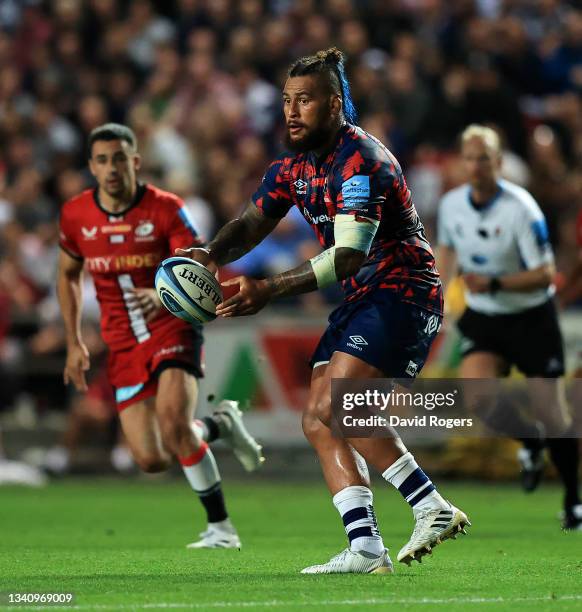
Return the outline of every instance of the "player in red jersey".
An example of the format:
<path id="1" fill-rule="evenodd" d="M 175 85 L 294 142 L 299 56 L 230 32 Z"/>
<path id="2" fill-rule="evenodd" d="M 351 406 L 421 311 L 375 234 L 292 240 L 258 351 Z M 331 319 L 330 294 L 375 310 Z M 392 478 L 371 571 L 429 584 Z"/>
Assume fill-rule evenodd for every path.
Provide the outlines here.
<path id="1" fill-rule="evenodd" d="M 261 449 L 244 428 L 236 402 L 222 402 L 215 414 L 193 424 L 193 412 L 197 397 L 197 378 L 203 375 L 201 355 L 203 338 L 200 330 L 174 317 L 162 307 L 153 287 L 155 272 L 159 262 L 173 253 L 176 248 L 200 242 L 181 200 L 175 195 L 136 181 L 140 163 L 135 135 L 127 126 L 107 123 L 95 129 L 89 137 L 89 167 L 99 186 L 85 191 L 64 204 L 61 211 L 58 292 L 67 337 L 67 357 L 64 372 L 64 383 L 72 382 L 78 391 L 88 391 L 84 373 L 89 367 L 89 355 L 81 335 L 81 278 L 84 267 L 92 275 L 101 309 L 101 332 L 109 349 L 108 374 L 114 389 L 123 431 L 136 462 L 144 472 L 159 472 L 168 468 L 174 456 L 178 458 L 187 478 L 206 510 L 209 527 L 189 548 L 240 547 L 240 541 L 226 511 L 219 472 L 208 443 L 221 436 L 229 443 L 246 470 L 256 469 L 262 461 Z"/>

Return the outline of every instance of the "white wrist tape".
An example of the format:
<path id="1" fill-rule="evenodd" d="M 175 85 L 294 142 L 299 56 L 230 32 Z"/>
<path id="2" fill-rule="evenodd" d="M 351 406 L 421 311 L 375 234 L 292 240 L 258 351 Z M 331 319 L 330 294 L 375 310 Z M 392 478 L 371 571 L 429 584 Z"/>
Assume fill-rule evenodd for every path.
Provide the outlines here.
<path id="1" fill-rule="evenodd" d="M 320 289 L 337 282 L 337 278 L 335 268 L 335 252 L 336 248 L 335 246 L 324 251 L 318 255 L 310 259 L 310 262 L 317 280 L 317 285 Z"/>
<path id="2" fill-rule="evenodd" d="M 334 228 L 335 246 L 349 248 L 363 252 L 367 255 L 370 249 L 380 221 L 366 218 L 363 220 L 357 220 L 355 215 L 338 215 L 335 217 Z"/>
<path id="3" fill-rule="evenodd" d="M 364 221 L 357 221 L 354 215 L 339 215 L 335 217 L 334 228 L 335 246 L 323 252 L 310 260 L 317 280 L 317 288 L 323 288 L 338 281 L 335 268 L 335 254 L 337 247 L 349 248 L 364 252 L 367 256 L 380 222 L 376 220 L 368 219 Z"/>

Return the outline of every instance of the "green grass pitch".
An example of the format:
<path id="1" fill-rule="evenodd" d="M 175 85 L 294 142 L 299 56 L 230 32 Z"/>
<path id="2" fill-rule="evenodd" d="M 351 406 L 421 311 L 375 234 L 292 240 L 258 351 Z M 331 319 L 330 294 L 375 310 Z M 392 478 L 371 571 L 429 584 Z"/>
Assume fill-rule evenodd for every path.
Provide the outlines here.
<path id="1" fill-rule="evenodd" d="M 469 536 L 437 546 L 432 557 L 409 568 L 398 563 L 394 576 L 351 575 L 301 576 L 298 571 L 306 565 L 325 561 L 346 546 L 343 530 L 323 484 L 268 483 L 252 481 L 226 482 L 227 501 L 243 541 L 243 550 L 189 551 L 184 547 L 204 526 L 201 508 L 191 491 L 179 480 L 118 481 L 95 479 L 56 482 L 42 490 L 0 488 L 0 592 L 75 592 L 77 610 L 151 609 L 248 610 L 273 608 L 277 610 L 362 610 L 379 609 L 468 610 L 582 610 L 582 533 L 561 533 L 556 517 L 561 493 L 551 486 L 526 497 L 515 487 L 440 483 L 442 491 L 468 513 L 473 523 Z M 396 492 L 377 482 L 375 503 L 381 530 L 393 558 L 411 533 L 412 521 L 409 509 Z"/>

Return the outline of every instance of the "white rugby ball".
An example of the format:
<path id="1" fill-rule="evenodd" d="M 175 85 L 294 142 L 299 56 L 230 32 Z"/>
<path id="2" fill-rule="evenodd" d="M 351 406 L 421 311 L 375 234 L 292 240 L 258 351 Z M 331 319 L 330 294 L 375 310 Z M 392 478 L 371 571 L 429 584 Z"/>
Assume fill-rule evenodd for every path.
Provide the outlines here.
<path id="1" fill-rule="evenodd" d="M 155 287 L 162 303 L 173 315 L 190 323 L 206 323 L 216 318 L 216 307 L 223 299 L 220 285 L 214 274 L 201 264 L 185 257 L 171 257 L 161 262 L 157 270 L 155 278 Z"/>

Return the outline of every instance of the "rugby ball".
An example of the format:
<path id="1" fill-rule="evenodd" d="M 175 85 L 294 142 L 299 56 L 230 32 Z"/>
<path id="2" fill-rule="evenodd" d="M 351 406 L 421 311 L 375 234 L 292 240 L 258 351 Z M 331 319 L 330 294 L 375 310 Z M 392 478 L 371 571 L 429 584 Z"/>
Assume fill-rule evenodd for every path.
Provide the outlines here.
<path id="1" fill-rule="evenodd" d="M 172 257 L 162 261 L 157 270 L 155 278 L 155 287 L 162 303 L 173 315 L 190 323 L 197 324 L 208 322 L 216 318 L 216 307 L 223 299 L 220 285 L 214 274 L 201 264 L 186 257 Z"/>

